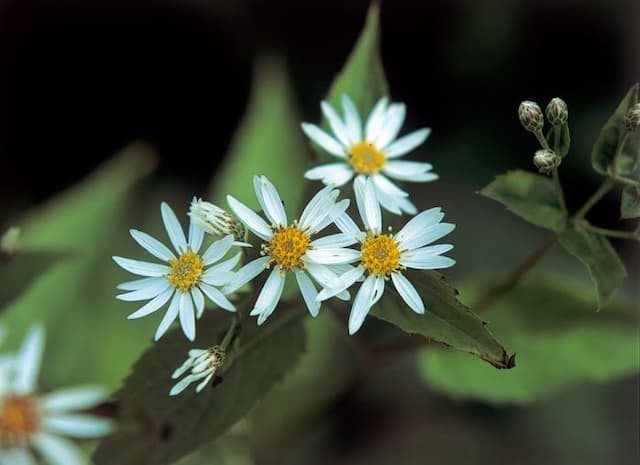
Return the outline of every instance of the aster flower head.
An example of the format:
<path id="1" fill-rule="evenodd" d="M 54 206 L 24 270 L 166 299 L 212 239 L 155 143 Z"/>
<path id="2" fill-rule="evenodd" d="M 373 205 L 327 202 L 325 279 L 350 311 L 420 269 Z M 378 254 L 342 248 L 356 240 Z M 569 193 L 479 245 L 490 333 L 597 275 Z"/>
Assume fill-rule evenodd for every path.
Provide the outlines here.
<path id="1" fill-rule="evenodd" d="M 205 350 L 199 349 L 193 349 L 188 352 L 188 358 L 172 375 L 172 379 L 177 379 L 188 372 L 190 373 L 174 385 L 170 392 L 170 396 L 174 396 L 179 394 L 185 390 L 190 384 L 197 382 L 199 383 L 196 389 L 197 393 L 201 392 L 211 380 L 219 368 L 224 364 L 226 357 L 226 351 L 220 346 L 215 346 Z"/>
<path id="2" fill-rule="evenodd" d="M 126 292 L 116 297 L 125 301 L 149 301 L 135 312 L 129 315 L 129 319 L 141 318 L 155 312 L 169 302 L 169 306 L 154 336 L 157 341 L 165 332 L 178 317 L 185 336 L 194 341 L 196 334 L 195 321 L 202 316 L 205 305 L 205 296 L 215 304 L 227 311 L 235 311 L 235 307 L 219 288 L 230 282 L 234 276 L 233 269 L 240 260 L 241 253 L 217 264 L 227 254 L 234 242 L 233 236 L 229 235 L 212 243 L 204 252 L 200 254 L 204 236 L 204 231 L 191 222 L 187 239 L 175 214 L 168 204 L 162 202 L 161 213 L 165 228 L 176 253 L 154 238 L 143 232 L 132 229 L 130 233 L 134 240 L 148 252 L 165 263 L 160 264 L 114 256 L 114 261 L 125 270 L 145 278 L 119 284 L 117 288 Z"/>
<path id="3" fill-rule="evenodd" d="M 371 308 L 376 304 L 383 294 L 386 283 L 390 278 L 399 295 L 414 312 L 421 314 L 425 311 L 424 303 L 416 289 L 402 272 L 408 268 L 427 270 L 447 268 L 455 264 L 454 260 L 442 255 L 454 247 L 449 244 L 428 245 L 454 230 L 455 225 L 441 222 L 444 216 L 440 208 L 436 207 L 422 212 L 414 217 L 396 234 L 383 232 L 380 207 L 375 197 L 376 193 L 372 180 L 356 180 L 355 189 L 357 206 L 364 226 L 362 231 L 346 213 L 336 220 L 337 226 L 346 234 L 356 239 L 360 245 L 360 249 L 353 258 L 345 262 L 359 265 L 343 274 L 339 278 L 319 293 L 318 299 L 323 300 L 347 289 L 360 279 L 365 278 L 355 297 L 349 318 L 349 333 L 353 334 L 358 331 Z"/>
<path id="4" fill-rule="evenodd" d="M 304 174 L 306 178 L 312 180 L 320 180 L 327 185 L 342 186 L 354 177 L 371 179 L 375 188 L 378 201 L 384 209 L 396 214 L 406 213 L 413 214 L 417 212 L 416 207 L 408 198 L 408 194 L 388 178 L 402 181 L 425 182 L 436 180 L 438 176 L 431 172 L 433 166 L 429 163 L 398 160 L 426 140 L 430 132 L 430 128 L 422 128 L 399 138 L 397 137 L 405 118 L 406 109 L 403 103 L 390 103 L 386 97 L 381 98 L 372 109 L 364 125 L 354 104 L 345 94 L 342 98 L 343 118 L 325 101 L 321 102 L 322 113 L 328 122 L 333 134 L 329 134 L 317 126 L 309 123 L 302 123 L 302 129 L 308 137 L 330 154 L 339 159 L 338 162 L 321 165 L 311 169 Z"/>
<path id="5" fill-rule="evenodd" d="M 351 252 L 343 252 L 340 248 L 353 242 L 347 235 L 340 233 L 313 240 L 313 236 L 325 228 L 348 207 L 349 203 L 347 199 L 336 202 L 339 192 L 330 186 L 325 187 L 312 198 L 304 209 L 299 221 L 288 222 L 286 213 L 279 195 L 274 185 L 265 176 L 254 176 L 254 185 L 256 196 L 268 222 L 248 207 L 231 196 L 227 196 L 229 206 L 250 231 L 264 241 L 261 247 L 262 256 L 248 263 L 238 271 L 234 280 L 225 287 L 225 293 L 233 292 L 252 280 L 268 267 L 272 269 L 250 314 L 258 316 L 258 324 L 262 324 L 274 311 L 282 294 L 287 274 L 294 274 L 305 303 L 312 316 L 317 316 L 321 303 L 316 299 L 317 289 L 310 277 L 324 286 L 337 277 L 330 264 L 318 264 L 316 257 L 336 251 L 341 254 Z M 348 298 L 347 294 L 341 293 L 337 297 Z"/>
<path id="6" fill-rule="evenodd" d="M 110 433 L 114 425 L 110 420 L 96 417 L 81 412 L 94 407 L 106 399 L 107 395 L 103 389 L 96 386 L 85 386 L 63 389 L 46 394 L 39 394 L 36 389 L 37 380 L 44 347 L 44 331 L 39 325 L 29 331 L 18 354 L 2 357 L 5 363 L 0 363 L 0 379 L 4 380 L 0 388 L 0 465 L 37 465 L 33 450 L 48 464 L 57 465 L 84 465 L 87 461 L 80 449 L 67 438 L 97 438 Z"/>
<path id="7" fill-rule="evenodd" d="M 201 229 L 206 233 L 216 236 L 221 236 L 232 235 L 236 241 L 235 245 L 248 246 L 244 241 L 246 230 L 240 222 L 225 210 L 212 203 L 202 200 L 204 199 L 193 197 L 188 214 L 193 224 Z"/>

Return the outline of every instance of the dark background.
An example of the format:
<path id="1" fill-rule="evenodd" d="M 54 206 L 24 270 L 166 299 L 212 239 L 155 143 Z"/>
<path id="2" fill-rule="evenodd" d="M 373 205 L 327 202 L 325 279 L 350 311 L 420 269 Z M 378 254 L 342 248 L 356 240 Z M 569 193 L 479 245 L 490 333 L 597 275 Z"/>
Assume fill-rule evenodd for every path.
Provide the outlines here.
<path id="1" fill-rule="evenodd" d="M 193 0 L 183 2 L 103 0 L 0 0 L 0 225 L 78 180 L 132 139 L 152 141 L 162 158 L 156 178 L 187 186 L 202 193 L 221 159 L 247 103 L 253 60 L 261 51 L 277 51 L 285 57 L 303 117 L 311 121 L 319 118 L 319 104 L 358 36 L 369 4 L 365 1 Z M 603 123 L 630 86 L 640 78 L 640 2 L 636 0 L 538 1 L 475 0 L 397 1 L 382 2 L 382 55 L 393 99 L 408 102 L 407 130 L 428 124 L 434 129 L 427 150 L 442 179 L 441 190 L 468 195 L 508 168 L 530 168 L 535 142 L 519 125 L 515 111 L 521 99 L 534 99 L 542 105 L 557 95 L 569 103 L 573 143 L 570 155 L 562 164 L 570 208 L 580 205 L 601 181 L 589 168 L 589 149 Z M 637 379 L 594 386 L 578 386 L 530 408 L 496 408 L 474 403 L 462 404 L 427 393 L 417 380 L 403 378 L 404 386 L 392 385 L 394 372 L 388 372 L 368 389 L 344 393 L 304 443 L 262 452 L 263 463 L 408 463 L 408 456 L 423 464 L 425 451 L 432 463 L 633 463 L 637 456 Z M 612 195 L 594 210 L 593 223 L 619 229 L 617 198 Z M 467 213 L 463 198 L 450 200 L 456 223 Z M 472 246 L 460 241 L 459 255 L 473 254 Z M 634 259 L 628 250 L 622 255 L 628 266 Z M 396 396 L 384 395 L 391 388 Z"/>

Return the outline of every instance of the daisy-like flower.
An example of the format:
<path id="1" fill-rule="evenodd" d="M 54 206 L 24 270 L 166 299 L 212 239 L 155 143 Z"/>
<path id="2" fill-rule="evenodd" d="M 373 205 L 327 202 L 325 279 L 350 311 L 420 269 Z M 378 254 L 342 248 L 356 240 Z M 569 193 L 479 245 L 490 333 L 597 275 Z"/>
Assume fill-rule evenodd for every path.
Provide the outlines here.
<path id="1" fill-rule="evenodd" d="M 153 313 L 170 301 L 169 306 L 154 336 L 156 342 L 178 317 L 183 331 L 187 338 L 193 341 L 196 335 L 195 321 L 203 314 L 205 303 L 205 296 L 220 307 L 229 311 L 235 311 L 235 307 L 218 288 L 230 282 L 234 275 L 232 271 L 241 258 L 241 252 L 225 261 L 212 265 L 222 259 L 235 242 L 233 236 L 229 235 L 212 243 L 203 254 L 199 254 L 203 241 L 204 231 L 191 222 L 189 229 L 188 242 L 175 213 L 164 201 L 161 205 L 161 213 L 165 228 L 176 253 L 154 238 L 143 232 L 132 229 L 130 233 L 134 240 L 152 255 L 165 263 L 160 264 L 113 256 L 114 261 L 124 269 L 143 278 L 118 285 L 118 289 L 129 292 L 118 295 L 118 299 L 126 301 L 150 300 L 137 311 L 129 315 L 129 319 L 141 318 Z"/>
<path id="2" fill-rule="evenodd" d="M 321 165 L 311 169 L 304 174 L 306 178 L 312 180 L 320 180 L 327 185 L 342 186 L 354 177 L 371 179 L 375 187 L 378 201 L 387 210 L 396 214 L 408 213 L 413 214 L 417 213 L 416 206 L 408 199 L 408 195 L 388 178 L 404 181 L 425 182 L 436 180 L 438 176 L 431 172 L 432 164 L 413 161 L 398 160 L 426 140 L 430 132 L 430 128 L 422 128 L 397 139 L 397 137 L 405 117 L 406 109 L 403 103 L 389 103 L 386 97 L 380 99 L 370 113 L 363 128 L 360 116 L 351 99 L 343 94 L 342 103 L 344 118 L 340 117 L 334 108 L 325 101 L 321 102 L 322 111 L 334 135 L 329 134 L 317 126 L 309 123 L 302 123 L 302 128 L 306 135 L 330 154 L 341 160 L 337 162 Z"/>
<path id="3" fill-rule="evenodd" d="M 449 244 L 427 245 L 449 233 L 454 229 L 455 225 L 441 222 L 444 216 L 440 208 L 433 208 L 422 212 L 411 219 L 397 234 L 383 233 L 380 207 L 375 197 L 376 193 L 372 181 L 357 179 L 354 185 L 357 205 L 365 230 L 361 231 L 346 213 L 336 220 L 337 226 L 353 239 L 353 243 L 360 242 L 360 247 L 357 256 L 346 263 L 358 262 L 358 266 L 341 275 L 339 279 L 319 293 L 318 299 L 323 300 L 347 289 L 366 274 L 367 275 L 354 300 L 349 318 L 349 333 L 353 334 L 358 331 L 371 308 L 382 297 L 386 281 L 390 278 L 399 295 L 412 310 L 419 314 L 424 313 L 425 309 L 423 301 L 413 285 L 401 272 L 407 268 L 420 269 L 440 269 L 454 266 L 455 260 L 441 255 L 454 247 Z"/>
<path id="4" fill-rule="evenodd" d="M 175 370 L 171 378 L 177 379 L 190 370 L 190 374 L 186 376 L 175 385 L 173 387 L 170 392 L 170 396 L 174 396 L 179 394 L 185 390 L 189 385 L 195 382 L 200 382 L 196 388 L 197 393 L 201 392 L 213 377 L 218 369 L 224 364 L 226 357 L 225 350 L 220 346 L 215 346 L 206 350 L 198 349 L 193 349 L 188 352 L 188 357 L 181 367 Z"/>
<path id="5" fill-rule="evenodd" d="M 271 182 L 265 176 L 254 176 L 254 187 L 258 201 L 269 223 L 248 207 L 231 196 L 227 196 L 228 204 L 238 218 L 257 236 L 263 240 L 261 257 L 250 262 L 237 271 L 236 277 L 224 290 L 228 293 L 237 290 L 268 268 L 272 270 L 262 289 L 252 310 L 250 315 L 258 315 L 258 324 L 262 324 L 275 309 L 282 294 L 287 273 L 294 274 L 306 305 L 312 316 L 317 316 L 321 303 L 316 300 L 317 290 L 309 275 L 324 287 L 338 278 L 330 264 L 320 264 L 316 258 L 334 256 L 334 261 L 342 261 L 352 256 L 355 251 L 350 251 L 340 248 L 350 241 L 347 235 L 340 233 L 312 240 L 313 236 L 325 228 L 348 207 L 349 203 L 347 199 L 336 202 L 339 192 L 331 186 L 327 186 L 316 194 L 305 208 L 299 220 L 289 224 L 280 196 Z M 348 298 L 348 293 L 337 294 L 339 298 Z M 326 257 L 324 262 L 331 262 Z"/>
<path id="6" fill-rule="evenodd" d="M 34 449 L 44 462 L 53 465 L 83 465 L 88 462 L 78 447 L 65 437 L 80 438 L 97 438 L 110 433 L 114 427 L 110 420 L 96 417 L 81 412 L 96 406 L 107 398 L 106 392 L 97 386 L 87 386 L 63 389 L 42 395 L 36 392 L 36 385 L 44 344 L 44 335 L 41 327 L 34 327 L 29 332 L 19 352 L 11 358 L 13 363 L 0 365 L 0 379 L 4 377 L 4 385 L 0 386 L 0 465 L 34 465 L 38 463 L 33 453 Z"/>

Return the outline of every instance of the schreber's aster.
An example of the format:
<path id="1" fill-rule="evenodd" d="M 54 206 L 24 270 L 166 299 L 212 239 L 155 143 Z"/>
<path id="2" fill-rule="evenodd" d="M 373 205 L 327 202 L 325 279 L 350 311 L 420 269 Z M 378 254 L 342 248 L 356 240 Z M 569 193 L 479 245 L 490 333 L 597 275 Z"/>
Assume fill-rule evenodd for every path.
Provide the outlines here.
<path id="1" fill-rule="evenodd" d="M 250 315 L 258 315 L 258 324 L 262 324 L 276 308 L 283 291 L 287 273 L 294 274 L 306 305 L 312 316 L 317 316 L 320 308 L 320 302 L 316 300 L 317 290 L 309 275 L 324 287 L 338 277 L 332 267 L 317 262 L 316 256 L 335 253 L 334 261 L 344 261 L 344 255 L 351 256 L 353 251 L 343 252 L 342 248 L 348 241 L 348 236 L 342 233 L 338 233 L 313 240 L 312 237 L 333 222 L 335 218 L 342 214 L 349 204 L 347 199 L 336 202 L 339 192 L 330 186 L 324 188 L 313 197 L 304 210 L 299 220 L 289 224 L 280 196 L 271 182 L 265 176 L 254 176 L 254 185 L 257 199 L 269 223 L 248 207 L 231 196 L 227 196 L 228 204 L 237 217 L 244 223 L 249 230 L 265 242 L 262 245 L 262 256 L 248 263 L 237 272 L 236 277 L 224 290 L 228 293 L 236 290 L 253 279 L 268 267 L 272 270 L 263 287 Z M 348 294 L 342 293 L 337 297 L 348 298 Z"/>
<path id="2" fill-rule="evenodd" d="M 204 231 L 190 222 L 188 242 L 175 213 L 164 201 L 161 205 L 161 215 L 170 240 L 177 254 L 175 254 L 163 244 L 146 233 L 132 229 L 130 233 L 134 240 L 151 254 L 166 263 L 160 264 L 113 256 L 116 263 L 127 271 L 145 278 L 120 284 L 117 288 L 128 292 L 118 295 L 118 299 L 128 301 L 137 301 L 150 300 L 143 307 L 129 315 L 129 319 L 141 318 L 155 312 L 171 300 L 168 308 L 153 338 L 158 341 L 178 316 L 185 336 L 193 341 L 196 335 L 195 321 L 202 316 L 205 305 L 205 295 L 215 304 L 228 311 L 235 311 L 235 307 L 218 288 L 230 282 L 234 276 L 233 269 L 240 260 L 241 252 L 221 263 L 211 266 L 225 256 L 234 243 L 233 235 L 229 235 L 212 243 L 203 254 L 199 254 L 203 241 Z"/>
<path id="3" fill-rule="evenodd" d="M 309 123 L 302 123 L 302 129 L 312 140 L 330 154 L 340 159 L 339 162 L 321 165 L 311 169 L 304 174 L 306 178 L 312 180 L 320 180 L 327 185 L 342 186 L 354 177 L 371 179 L 375 187 L 378 200 L 383 208 L 395 214 L 409 213 L 414 214 L 418 211 L 408 198 L 408 194 L 387 178 L 404 181 L 423 182 L 436 180 L 438 176 L 431 172 L 432 165 L 424 162 L 397 160 L 424 142 L 430 133 L 430 128 L 422 128 L 397 139 L 397 137 L 405 118 L 406 109 L 403 103 L 389 103 L 387 98 L 383 97 L 378 101 L 369 115 L 363 129 L 360 116 L 349 96 L 342 96 L 343 118 L 325 101 L 321 102 L 322 111 L 334 135 L 329 134 L 317 126 Z"/>
<path id="4" fill-rule="evenodd" d="M 440 255 L 452 249 L 453 245 L 447 244 L 427 245 L 453 231 L 455 225 L 441 222 L 444 216 L 440 208 L 433 208 L 422 212 L 411 219 L 397 234 L 383 233 L 381 213 L 372 181 L 357 179 L 354 185 L 357 205 L 365 230 L 361 231 L 346 213 L 336 220 L 336 225 L 352 239 L 352 243 L 360 242 L 360 249 L 354 258 L 344 263 L 356 263 L 360 265 L 343 274 L 338 279 L 319 293 L 318 299 L 323 300 L 347 289 L 363 276 L 367 275 L 354 300 L 349 318 L 349 333 L 354 334 L 361 326 L 370 309 L 382 297 L 386 281 L 390 278 L 399 295 L 412 310 L 419 314 L 424 313 L 425 309 L 422 299 L 415 288 L 402 272 L 405 268 L 422 269 L 438 269 L 451 267 L 456 263 L 453 259 Z"/>

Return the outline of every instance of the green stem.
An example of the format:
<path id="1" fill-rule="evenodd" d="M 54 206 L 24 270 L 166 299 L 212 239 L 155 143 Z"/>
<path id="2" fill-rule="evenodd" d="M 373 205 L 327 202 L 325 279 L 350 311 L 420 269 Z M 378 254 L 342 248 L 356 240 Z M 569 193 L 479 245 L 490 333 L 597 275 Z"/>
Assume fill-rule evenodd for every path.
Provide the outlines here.
<path id="1" fill-rule="evenodd" d="M 573 217 L 576 220 L 582 219 L 591 208 L 615 185 L 615 180 L 612 178 L 607 178 L 603 183 L 592 195 L 585 203 L 575 214 Z"/>
<path id="2" fill-rule="evenodd" d="M 578 223 L 585 229 L 589 230 L 596 233 L 610 237 L 623 239 L 627 239 L 636 240 L 640 241 L 640 235 L 634 231 L 625 231 L 615 230 L 594 226 L 586 221 L 579 221 Z"/>
<path id="3" fill-rule="evenodd" d="M 541 129 L 539 129 L 533 132 L 538 141 L 540 145 L 543 149 L 550 150 L 550 148 L 546 139 L 543 134 Z"/>
<path id="4" fill-rule="evenodd" d="M 236 334 L 236 331 L 238 327 L 238 319 L 234 314 L 231 324 L 226 333 L 220 345 L 222 349 L 226 351 L 232 342 Z"/>
<path id="5" fill-rule="evenodd" d="M 552 170 L 552 176 L 555 186 L 556 191 L 560 204 L 563 213 L 565 217 L 568 217 L 569 215 L 563 190 L 559 177 L 558 167 L 557 167 Z"/>
<path id="6" fill-rule="evenodd" d="M 554 145 L 554 151 L 557 155 L 558 153 L 560 143 L 560 139 L 562 128 L 559 126 L 555 126 L 553 127 Z"/>

